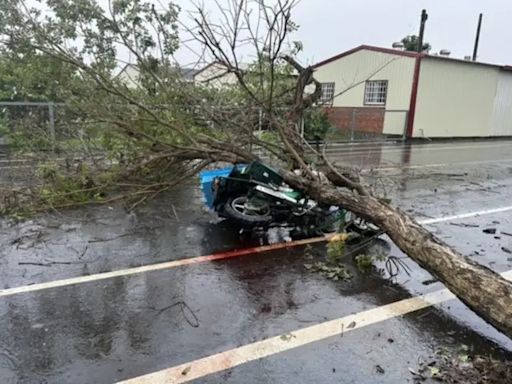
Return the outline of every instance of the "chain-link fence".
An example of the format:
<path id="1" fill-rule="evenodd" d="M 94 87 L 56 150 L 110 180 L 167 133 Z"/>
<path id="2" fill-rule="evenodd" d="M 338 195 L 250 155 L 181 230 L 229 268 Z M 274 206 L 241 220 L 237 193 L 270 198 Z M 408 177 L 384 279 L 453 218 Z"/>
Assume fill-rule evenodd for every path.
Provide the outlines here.
<path id="1" fill-rule="evenodd" d="M 54 152 L 85 139 L 84 130 L 76 126 L 85 124 L 83 116 L 75 112 L 64 103 L 40 102 L 0 102 L 0 156 L 6 156 L 6 153 L 15 151 L 21 147 L 26 149 L 31 148 L 34 153 Z M 350 141 L 367 140 L 404 139 L 408 118 L 408 110 L 387 110 L 382 108 L 362 107 L 331 107 L 325 109 L 328 127 L 325 137 L 325 141 Z M 211 118 L 208 117 L 208 111 L 203 109 L 199 115 L 210 128 L 215 128 L 220 130 L 229 129 L 226 125 L 233 126 L 242 125 L 248 130 L 259 132 L 268 130 L 270 124 L 264 112 L 257 108 L 248 109 L 242 116 L 238 107 L 212 107 Z M 318 123 L 305 119 L 302 131 L 308 133 L 311 129 L 310 124 Z"/>
<path id="2" fill-rule="evenodd" d="M 83 156 L 85 150 L 90 155 L 92 146 L 84 144 L 86 140 L 90 144 L 90 138 L 85 134 L 84 125 L 86 121 L 65 104 L 48 102 L 0 102 L 0 184 L 19 185 L 27 185 L 36 180 L 36 173 L 42 164 L 52 161 L 68 162 L 71 166 L 74 159 Z"/>
<path id="3" fill-rule="evenodd" d="M 21 180 L 25 182 L 36 179 L 35 174 L 39 168 L 50 160 L 75 166 L 83 159 L 101 157 L 105 148 L 105 134 L 114 128 L 111 124 L 88 120 L 86 114 L 63 103 L 41 102 L 0 102 L 0 183 L 5 182 L 15 183 Z M 322 137 L 311 139 L 310 132 L 318 129 L 314 124 L 319 124 L 318 120 L 305 118 L 300 128 L 308 140 L 316 141 L 337 142 L 367 140 L 404 139 L 409 111 L 403 110 L 386 110 L 382 108 L 353 108 L 337 107 L 325 109 L 324 128 Z M 193 105 L 181 108 L 191 119 L 188 123 L 197 126 L 204 125 L 221 133 L 241 126 L 249 138 L 253 136 L 273 143 L 277 138 L 271 128 L 270 121 L 262 110 L 251 108 L 240 114 L 240 107 L 230 107 L 212 106 L 210 112 L 203 105 L 195 114 Z M 134 106 L 120 105 L 105 106 L 113 115 L 136 116 L 137 112 Z M 158 109 L 158 115 L 172 113 L 169 106 L 158 106 L 151 109 Z M 250 140 L 246 144 L 253 150 L 261 152 L 261 148 L 253 148 Z M 127 148 L 118 148 L 122 153 Z M 116 146 L 114 141 L 110 146 Z"/>
<path id="4" fill-rule="evenodd" d="M 0 102 L 0 153 L 5 156 L 23 148 L 25 153 L 39 153 L 56 152 L 58 143 L 63 143 L 79 137 L 80 131 L 76 126 L 83 123 L 83 119 L 63 103 L 41 102 Z"/>

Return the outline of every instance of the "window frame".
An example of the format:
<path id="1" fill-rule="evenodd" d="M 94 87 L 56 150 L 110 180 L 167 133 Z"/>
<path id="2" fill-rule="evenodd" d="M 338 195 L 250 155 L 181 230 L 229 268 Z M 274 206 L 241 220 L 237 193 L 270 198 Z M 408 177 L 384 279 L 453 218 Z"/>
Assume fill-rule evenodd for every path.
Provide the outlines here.
<path id="1" fill-rule="evenodd" d="M 335 93 L 335 82 L 321 82 L 321 92 L 322 92 L 320 97 L 318 100 L 318 104 L 325 105 L 332 105 Z M 332 85 L 332 93 L 330 98 L 328 99 L 324 99 L 324 85 Z"/>
<path id="2" fill-rule="evenodd" d="M 367 106 L 385 106 L 387 102 L 387 99 L 389 87 L 389 81 L 387 80 L 367 80 L 365 83 L 365 87 L 363 97 L 363 104 Z M 380 102 L 367 101 L 367 93 L 369 89 L 369 83 L 384 83 L 385 85 L 384 101 Z"/>

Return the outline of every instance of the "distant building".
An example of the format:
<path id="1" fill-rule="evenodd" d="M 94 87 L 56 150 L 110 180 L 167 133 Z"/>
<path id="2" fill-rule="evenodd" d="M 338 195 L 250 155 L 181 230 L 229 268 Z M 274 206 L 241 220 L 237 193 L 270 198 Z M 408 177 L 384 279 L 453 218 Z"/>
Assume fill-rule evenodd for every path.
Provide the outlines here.
<path id="1" fill-rule="evenodd" d="M 128 64 L 123 67 L 115 77 L 122 81 L 125 84 L 129 87 L 136 87 L 138 84 L 138 78 L 139 74 L 138 67 L 132 64 Z"/>
<path id="2" fill-rule="evenodd" d="M 193 79 L 194 83 L 198 85 L 209 85 L 215 87 L 231 86 L 232 85 L 237 84 L 238 80 L 234 72 L 229 72 L 225 65 L 219 62 L 214 61 L 208 64 L 194 73 Z M 247 70 L 250 66 L 247 64 L 243 63 L 239 65 L 241 70 Z"/>
<path id="3" fill-rule="evenodd" d="M 363 45 L 315 64 L 315 78 L 322 83 L 321 103 L 326 106 L 331 122 L 341 130 L 355 129 L 361 132 L 415 138 L 512 136 L 512 67 L 451 58 L 446 50 L 436 55 Z"/>
<path id="4" fill-rule="evenodd" d="M 139 70 L 137 65 L 131 64 L 127 64 L 122 68 L 116 76 L 117 77 L 130 87 L 137 87 L 138 83 Z M 176 67 L 176 69 L 183 77 L 183 79 L 190 82 L 194 81 L 194 76 L 199 69 L 182 67 Z"/>

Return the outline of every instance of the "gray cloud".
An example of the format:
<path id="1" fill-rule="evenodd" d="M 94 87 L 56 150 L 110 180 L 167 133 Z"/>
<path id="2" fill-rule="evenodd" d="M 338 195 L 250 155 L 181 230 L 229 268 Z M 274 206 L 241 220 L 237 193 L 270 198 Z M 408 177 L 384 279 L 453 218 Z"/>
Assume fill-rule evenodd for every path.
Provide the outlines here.
<path id="1" fill-rule="evenodd" d="M 508 0 L 473 1 L 463 0 L 389 0 L 385 1 L 355 0 L 301 0 L 295 11 L 295 20 L 302 26 L 296 37 L 304 43 L 304 58 L 309 62 L 315 62 L 362 44 L 390 47 L 393 42 L 399 40 L 407 34 L 418 34 L 420 14 L 423 8 L 427 9 L 429 16 L 426 27 L 425 40 L 432 44 L 434 52 L 443 49 L 451 50 L 453 56 L 461 58 L 472 53 L 478 15 L 482 11 L 484 17 L 480 42 L 479 60 L 493 63 L 512 64 L 512 34 L 510 27 L 512 12 L 512 2 Z"/>

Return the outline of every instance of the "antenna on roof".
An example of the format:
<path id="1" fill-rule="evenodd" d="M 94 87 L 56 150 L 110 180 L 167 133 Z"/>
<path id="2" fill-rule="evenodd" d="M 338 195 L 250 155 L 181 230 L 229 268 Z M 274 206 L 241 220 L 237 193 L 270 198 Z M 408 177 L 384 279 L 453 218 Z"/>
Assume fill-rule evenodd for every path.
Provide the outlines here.
<path id="1" fill-rule="evenodd" d="M 476 62 L 477 56 L 479 41 L 481 27 L 483 15 L 484 14 L 480 13 L 479 16 L 478 22 L 476 35 L 475 40 L 474 48 L 472 60 Z"/>
<path id="2" fill-rule="evenodd" d="M 428 18 L 428 15 L 425 9 L 423 9 L 421 15 L 421 21 L 419 34 L 417 50 L 418 53 L 421 53 L 423 49 L 423 40 L 424 34 L 425 24 Z"/>

